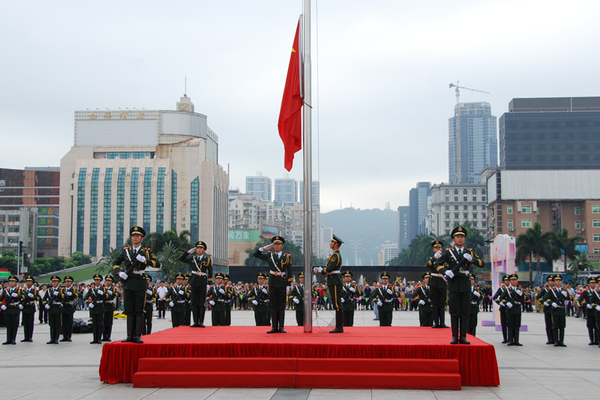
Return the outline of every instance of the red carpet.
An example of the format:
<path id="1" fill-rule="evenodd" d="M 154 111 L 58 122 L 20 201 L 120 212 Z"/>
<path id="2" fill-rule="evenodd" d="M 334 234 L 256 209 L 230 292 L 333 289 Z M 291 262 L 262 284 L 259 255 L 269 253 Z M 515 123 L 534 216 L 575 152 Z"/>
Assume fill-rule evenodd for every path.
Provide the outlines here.
<path id="1" fill-rule="evenodd" d="M 432 373 L 426 365 L 447 360 L 457 360 L 462 386 L 496 386 L 500 384 L 496 357 L 494 347 L 472 336 L 467 336 L 472 345 L 450 345 L 451 336 L 450 329 L 437 329 L 413 327 L 346 327 L 343 334 L 330 334 L 326 332 L 303 333 L 303 327 L 286 327 L 288 334 L 265 334 L 269 327 L 215 327 L 199 328 L 179 327 L 144 336 L 142 345 L 117 342 L 104 344 L 99 372 L 101 381 L 112 383 L 135 382 L 134 375 L 140 370 L 137 386 L 154 387 L 321 387 L 340 388 L 349 387 L 435 389 L 434 382 L 441 378 Z M 348 375 L 343 382 L 325 378 L 338 370 L 357 374 L 357 380 Z M 440 364 L 435 367 L 438 375 L 452 374 L 452 364 Z M 155 370 L 169 379 L 149 378 L 153 365 Z M 272 376 L 267 382 L 262 382 L 257 374 L 248 374 L 263 370 L 265 376 Z M 220 370 L 220 358 L 237 358 Z M 240 386 L 230 386 L 224 383 L 234 376 Z M 457 389 L 449 376 L 443 387 Z M 211 366 L 214 375 L 210 377 L 209 371 L 203 371 L 202 364 Z M 275 373 L 287 376 L 280 381 L 273 379 Z M 396 362 L 378 367 L 376 360 L 383 363 Z M 164 360 L 175 356 L 186 360 Z M 281 365 L 268 358 L 277 358 Z M 153 357 L 156 360 L 139 360 Z M 398 379 L 410 384 L 401 384 Z M 431 360 L 424 363 L 421 359 Z M 404 374 L 401 380 L 398 374 Z"/>

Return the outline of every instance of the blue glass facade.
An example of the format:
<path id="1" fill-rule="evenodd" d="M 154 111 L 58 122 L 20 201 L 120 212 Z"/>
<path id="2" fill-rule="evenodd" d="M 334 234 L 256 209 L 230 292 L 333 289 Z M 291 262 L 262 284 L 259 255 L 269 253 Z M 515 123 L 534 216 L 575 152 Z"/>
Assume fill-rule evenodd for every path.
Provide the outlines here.
<path id="1" fill-rule="evenodd" d="M 158 169 L 157 186 L 157 200 L 156 223 L 156 232 L 163 234 L 164 230 L 164 185 L 166 170 L 163 166 Z"/>
<path id="2" fill-rule="evenodd" d="M 87 168 L 81 168 L 79 171 L 77 189 L 77 214 L 76 218 L 77 224 L 76 229 L 77 233 L 76 246 L 76 251 L 83 251 L 84 229 L 85 195 L 85 180 L 87 172 Z"/>
<path id="3" fill-rule="evenodd" d="M 102 254 L 105 255 L 109 254 L 110 250 L 111 226 L 111 211 L 112 183 L 112 178 L 113 168 L 108 168 L 105 170 L 104 189 L 104 195 L 103 224 L 103 243 Z"/>
<path id="4" fill-rule="evenodd" d="M 150 167 L 145 168 L 144 178 L 143 201 L 143 226 L 146 232 L 150 233 L 151 212 L 152 180 L 152 168 Z"/>
<path id="5" fill-rule="evenodd" d="M 172 185 L 171 189 L 172 197 L 172 220 L 171 218 L 172 229 L 176 229 L 177 227 L 177 174 L 173 169 L 172 172 L 172 181 L 171 185 Z"/>
<path id="6" fill-rule="evenodd" d="M 119 248 L 124 242 L 124 208 L 125 190 L 125 186 L 126 168 L 119 168 L 118 178 L 117 185 L 117 205 L 116 228 L 116 248 Z"/>
<path id="7" fill-rule="evenodd" d="M 199 233 L 199 177 L 197 177 L 191 182 L 190 189 L 190 221 L 191 241 L 195 243 L 198 239 Z"/>
<path id="8" fill-rule="evenodd" d="M 139 168 L 136 167 L 132 169 L 130 187 L 130 227 L 137 225 L 138 197 L 138 186 L 139 172 Z"/>
<path id="9" fill-rule="evenodd" d="M 97 256 L 97 238 L 98 216 L 98 192 L 99 168 L 93 168 L 90 195 L 90 226 L 89 251 L 89 255 L 93 256 Z"/>

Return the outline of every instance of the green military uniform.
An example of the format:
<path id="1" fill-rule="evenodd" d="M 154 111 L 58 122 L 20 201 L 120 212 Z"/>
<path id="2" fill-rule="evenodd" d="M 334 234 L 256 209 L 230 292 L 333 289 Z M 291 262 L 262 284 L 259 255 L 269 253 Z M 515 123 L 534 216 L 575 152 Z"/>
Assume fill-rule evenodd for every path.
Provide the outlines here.
<path id="1" fill-rule="evenodd" d="M 228 300 L 229 294 L 223 284 L 222 280 L 224 275 L 220 272 L 215 274 L 215 284 L 209 290 L 207 294 L 211 308 L 211 317 L 213 326 L 224 326 L 226 322 L 225 317 L 225 302 Z"/>
<path id="2" fill-rule="evenodd" d="M 331 299 L 334 311 L 335 309 L 336 328 L 329 333 L 342 333 L 344 324 L 344 316 L 341 299 L 342 295 L 342 279 L 341 275 L 342 259 L 339 249 L 343 241 L 334 234 L 330 242 L 330 246 L 333 252 L 328 258 L 325 268 L 317 267 L 316 266 L 315 271 L 326 275 L 325 280 Z"/>
<path id="3" fill-rule="evenodd" d="M 400 297 L 399 294 L 391 284 L 389 284 L 390 275 L 386 270 L 379 275 L 383 283 L 373 290 L 371 297 L 375 303 L 376 302 L 378 306 L 379 318 L 380 326 L 391 326 L 392 322 L 393 302 L 394 299 Z M 383 282 L 383 279 L 387 279 L 389 282 Z"/>
<path id="4" fill-rule="evenodd" d="M 567 291 L 562 288 L 562 276 L 559 274 L 554 275 L 555 287 L 547 292 L 543 300 L 545 306 L 552 307 L 551 311 L 553 326 L 553 336 L 555 339 L 554 347 L 567 347 L 564 343 L 564 332 L 566 325 L 566 313 L 565 302 L 573 300 Z"/>
<path id="5" fill-rule="evenodd" d="M 600 336 L 599 332 L 596 327 L 596 320 L 594 307 L 595 303 L 593 302 L 592 295 L 595 289 L 586 290 L 580 295 L 579 300 L 581 308 L 585 309 L 587 315 L 586 322 L 586 326 L 588 330 L 588 334 L 590 339 L 589 345 L 600 345 Z M 589 277 L 587 281 L 588 285 L 592 284 L 596 285 L 597 282 L 595 277 Z"/>
<path id="6" fill-rule="evenodd" d="M 106 299 L 104 304 L 103 321 L 103 329 L 101 337 L 101 341 L 106 342 L 111 342 L 111 337 L 114 317 L 114 313 L 119 296 L 119 292 L 117 290 L 113 285 L 113 278 L 110 274 L 105 277 L 105 283 L 111 286 L 105 286 L 104 289 L 106 293 Z"/>
<path id="7" fill-rule="evenodd" d="M 170 300 L 169 304 L 171 311 L 172 326 L 177 327 L 183 325 L 185 316 L 186 306 L 188 295 L 187 290 L 183 284 L 184 276 L 183 274 L 178 274 L 176 277 L 176 284 L 170 287 L 167 296 Z"/>
<path id="8" fill-rule="evenodd" d="M 430 269 L 431 275 L 429 282 L 430 292 L 429 296 L 432 308 L 433 328 L 449 328 L 445 324 L 445 319 L 447 296 L 447 284 L 443 275 L 438 271 L 442 269 L 441 265 L 436 267 L 435 263 L 438 258 L 441 257 L 441 251 L 443 247 L 443 241 L 436 240 L 432 242 L 431 246 L 436 254 L 428 259 L 427 266 Z"/>
<path id="9" fill-rule="evenodd" d="M 64 276 L 65 287 L 63 288 L 64 294 L 62 312 L 61 316 L 62 322 L 62 332 L 63 338 L 59 341 L 72 342 L 73 316 L 76 310 L 79 297 L 79 292 L 72 285 L 73 281 L 73 277 L 69 276 Z"/>
<path id="10" fill-rule="evenodd" d="M 343 315 L 343 326 L 353 326 L 354 319 L 355 305 L 355 298 L 363 294 L 359 287 L 355 283 L 349 282 L 344 282 L 342 285 L 341 295 L 341 299 Z M 353 272 L 347 270 L 343 272 L 343 278 L 353 278 Z"/>
<path id="11" fill-rule="evenodd" d="M 147 335 L 151 334 L 152 330 L 153 304 L 158 299 L 158 295 L 155 288 L 151 286 L 152 281 L 152 277 L 150 275 L 146 274 L 147 287 L 146 292 L 146 301 L 144 311 L 144 323 L 142 335 Z"/>
<path id="12" fill-rule="evenodd" d="M 501 327 L 502 331 L 503 339 L 502 344 L 508 343 L 508 330 L 506 308 L 505 303 L 501 303 L 501 297 L 508 291 L 509 281 L 509 275 L 505 275 L 502 279 L 502 286 L 498 288 L 496 292 L 493 297 L 493 301 L 499 306 Z"/>
<path id="13" fill-rule="evenodd" d="M 424 284 L 417 288 L 415 292 L 412 300 L 417 302 L 419 309 L 419 316 L 420 326 L 425 327 L 432 327 L 434 323 L 433 309 L 431 297 L 431 287 L 427 284 Z M 431 272 L 426 272 L 421 275 L 422 280 L 426 280 L 426 278 L 430 278 L 429 279 L 428 283 L 431 282 Z"/>
<path id="14" fill-rule="evenodd" d="M 543 303 L 543 299 L 550 289 L 549 287 L 545 287 L 540 290 L 540 292 L 536 293 L 536 298 L 541 304 L 542 302 L 542 307 L 544 315 L 546 335 L 547 335 L 547 340 L 546 344 L 554 344 L 555 342 L 553 335 L 552 318 L 551 311 L 551 307 L 546 307 Z M 552 274 L 549 274 L 546 279 L 547 282 L 554 282 L 554 278 Z"/>
<path id="15" fill-rule="evenodd" d="M 598 285 L 595 290 L 591 290 L 590 296 L 590 300 L 592 309 L 588 309 L 588 319 L 590 314 L 593 314 L 596 326 L 596 333 L 600 332 L 600 290 Z"/>
<path id="16" fill-rule="evenodd" d="M 508 290 L 503 293 L 501 300 L 506 306 L 507 310 L 506 310 L 508 330 L 508 346 L 523 346 L 519 342 L 519 331 L 521 324 L 521 319 L 523 300 L 523 295 L 522 291 L 518 289 L 517 284 L 518 278 L 518 274 L 512 274 L 509 278 L 511 281 L 511 286 L 509 286 Z"/>
<path id="17" fill-rule="evenodd" d="M 21 310 L 24 308 L 22 304 L 23 298 L 23 294 L 16 284 L 18 283 L 18 278 L 14 275 L 9 275 L 9 287 L 3 290 L 0 295 L 0 304 L 2 304 L 1 308 L 4 312 L 5 316 L 5 321 L 7 340 L 2 345 L 16 345 L 16 339 L 19 323 L 19 318 Z"/>
<path id="18" fill-rule="evenodd" d="M 92 325 L 93 341 L 89 344 L 102 344 L 101 339 L 103 331 L 105 303 L 108 298 L 107 292 L 102 285 L 103 276 L 100 274 L 95 274 L 93 278 L 95 283 L 95 287 L 88 290 L 84 298 L 84 301 L 88 302 L 89 313 L 92 321 Z"/>
<path id="19" fill-rule="evenodd" d="M 186 262 L 190 267 L 191 274 L 189 282 L 191 289 L 190 296 L 193 319 L 192 327 L 204 327 L 205 307 L 206 300 L 207 286 L 212 284 L 213 270 L 212 261 L 210 256 L 204 253 L 208 246 L 202 241 L 198 241 L 194 247 L 181 255 L 180 261 Z M 191 259 L 187 258 L 194 253 Z"/>
<path id="20" fill-rule="evenodd" d="M 54 275 L 51 278 L 52 285 L 48 287 L 43 299 L 43 306 L 48 312 L 48 319 L 50 330 L 50 341 L 46 344 L 59 344 L 59 337 L 61 332 L 62 318 L 62 310 L 64 298 L 64 290 L 58 286 L 61 280 L 60 276 Z"/>
<path id="21" fill-rule="evenodd" d="M 264 283 L 263 279 L 268 280 L 267 274 L 262 272 L 257 274 L 257 279 L 259 280 L 259 284 L 251 289 L 248 295 L 248 302 L 253 305 L 254 314 L 256 326 L 270 326 L 269 309 L 269 296 L 268 287 L 261 284 Z"/>
<path id="22" fill-rule="evenodd" d="M 35 318 L 36 302 L 40 300 L 38 289 L 33 284 L 35 279 L 30 275 L 25 277 L 26 283 L 26 287 L 22 290 L 23 298 L 22 304 L 23 306 L 22 313 L 24 332 L 24 339 L 20 342 L 33 342 L 32 337 L 33 339 L 34 322 Z"/>
<path id="23" fill-rule="evenodd" d="M 294 304 L 295 314 L 298 327 L 304 325 L 304 284 L 298 283 L 292 288 L 288 295 L 291 300 Z M 300 272 L 298 275 L 299 280 L 305 276 L 304 272 Z"/>
<path id="24" fill-rule="evenodd" d="M 448 283 L 448 302 L 451 316 L 452 338 L 451 344 L 470 344 L 466 339 L 468 328 L 468 322 L 470 311 L 470 303 L 471 295 L 469 275 L 469 269 L 471 266 L 484 267 L 483 261 L 470 249 L 454 247 L 446 249 L 441 256 L 435 262 L 436 270 L 450 279 Z M 453 229 L 451 236 L 455 241 L 459 240 L 456 236 L 463 236 L 466 241 L 467 230 L 460 226 Z"/>
<path id="25" fill-rule="evenodd" d="M 284 328 L 287 288 L 293 282 L 292 261 L 290 254 L 282 252 L 278 253 L 269 251 L 267 254 L 263 254 L 263 250 L 267 250 L 276 244 L 285 245 L 285 239 L 280 236 L 274 236 L 271 240 L 271 245 L 266 248 L 259 248 L 253 255 L 255 257 L 267 262 L 269 267 L 269 304 L 271 311 L 272 329 L 267 333 L 278 333 L 276 332 L 286 333 Z"/>
<path id="26" fill-rule="evenodd" d="M 480 288 L 475 283 L 474 285 L 475 277 L 472 273 L 470 277 L 472 282 L 471 289 L 471 300 L 469 320 L 469 328 L 468 333 L 476 337 L 476 330 L 478 321 L 478 317 L 479 309 L 482 298 L 482 292 Z"/>
<path id="27" fill-rule="evenodd" d="M 141 339 L 142 330 L 144 323 L 144 311 L 147 282 L 143 277 L 146 267 L 153 267 L 158 268 L 159 264 L 156 259 L 150 248 L 144 248 L 141 244 L 136 248 L 125 246 L 117 258 L 113 267 L 113 273 L 117 273 L 123 282 L 124 312 L 127 316 L 127 337 L 123 342 L 143 343 Z M 130 229 L 130 236 L 139 235 L 143 238 L 146 234 L 145 230 L 141 227 L 135 226 Z"/>
<path id="28" fill-rule="evenodd" d="M 225 308 L 225 321 L 224 326 L 230 326 L 231 324 L 232 300 L 235 295 L 235 291 L 234 288 L 228 285 L 230 278 L 228 274 L 224 274 L 223 284 L 225 288 L 229 295 L 227 300 L 224 302 Z"/>

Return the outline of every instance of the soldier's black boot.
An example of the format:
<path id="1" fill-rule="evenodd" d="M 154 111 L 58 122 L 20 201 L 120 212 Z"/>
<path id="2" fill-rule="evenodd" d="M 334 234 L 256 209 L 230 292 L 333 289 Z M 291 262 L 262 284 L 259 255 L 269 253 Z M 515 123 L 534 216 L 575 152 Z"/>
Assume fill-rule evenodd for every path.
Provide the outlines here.
<path id="1" fill-rule="evenodd" d="M 438 309 L 437 308 L 433 308 L 432 310 L 433 314 L 433 318 L 434 324 L 432 327 L 433 328 L 440 328 L 439 321 L 438 313 Z"/>
<path id="2" fill-rule="evenodd" d="M 280 311 L 279 312 L 279 332 L 282 333 L 287 333 L 284 328 L 285 314 L 285 309 Z"/>
<path id="3" fill-rule="evenodd" d="M 193 324 L 190 326 L 193 327 L 200 327 L 199 322 L 199 309 L 198 307 L 194 307 L 193 309 L 192 307 L 192 312 Z"/>
<path id="4" fill-rule="evenodd" d="M 343 320 L 344 322 L 343 315 L 343 311 L 336 311 L 335 320 L 336 318 L 336 328 L 330 331 L 329 333 L 343 333 Z"/>
<path id="5" fill-rule="evenodd" d="M 560 347 L 567 347 L 564 343 L 564 328 L 560 328 L 562 329 L 559 329 L 559 339 Z"/>
<path id="6" fill-rule="evenodd" d="M 135 336 L 133 342 L 135 343 L 142 344 L 143 342 L 141 339 L 142 328 L 144 324 L 144 316 L 142 315 L 136 315 L 135 318 Z"/>
<path id="7" fill-rule="evenodd" d="M 67 341 L 68 329 L 68 327 L 66 326 L 62 326 L 61 330 L 63 337 L 60 341 L 63 342 Z"/>
<path id="8" fill-rule="evenodd" d="M 466 336 L 468 331 L 468 325 L 469 321 L 467 317 L 466 319 L 461 318 L 460 321 L 460 334 L 459 343 L 468 345 L 471 343 L 466 340 Z"/>
<path id="9" fill-rule="evenodd" d="M 61 330 L 60 328 L 55 328 L 54 333 L 54 341 L 53 339 L 54 344 L 59 344 L 59 341 Z"/>
<path id="10" fill-rule="evenodd" d="M 105 325 L 103 329 L 104 332 L 103 337 L 101 341 L 110 342 L 111 342 L 112 325 Z"/>
<path id="11" fill-rule="evenodd" d="M 2 345 L 8 345 L 13 343 L 11 343 L 12 335 L 12 328 L 6 328 L 7 339 L 6 340 Z"/>
<path id="12" fill-rule="evenodd" d="M 439 310 L 438 311 L 438 316 L 440 321 L 439 326 L 439 328 L 448 328 L 447 324 L 446 326 L 445 323 L 445 309 L 441 309 Z"/>
<path id="13" fill-rule="evenodd" d="M 98 324 L 93 323 L 92 329 L 93 337 L 93 341 L 89 343 L 92 344 L 94 344 L 101 343 L 99 339 L 99 329 Z"/>
<path id="14" fill-rule="evenodd" d="M 547 337 L 548 341 L 547 340 L 546 344 L 554 344 L 555 342 L 554 335 L 554 331 L 551 327 L 547 327 L 546 330 Z"/>
<path id="15" fill-rule="evenodd" d="M 508 341 L 507 346 L 513 346 L 514 344 L 513 329 L 508 329 Z"/>
<path id="16" fill-rule="evenodd" d="M 152 330 L 152 323 L 148 323 L 145 325 L 146 329 L 146 334 L 149 335 L 151 334 Z"/>
<path id="17" fill-rule="evenodd" d="M 513 339 L 513 345 L 518 346 L 522 346 L 522 345 L 519 341 L 520 328 L 518 327 L 516 328 L 514 328 Z"/>
<path id="18" fill-rule="evenodd" d="M 127 324 L 127 335 L 126 339 L 121 342 L 132 342 L 134 341 L 135 323 L 135 316 L 130 316 L 128 315 L 126 320 Z"/>
<path id="19" fill-rule="evenodd" d="M 201 306 L 199 309 L 199 317 L 198 321 L 199 327 L 204 328 L 205 326 L 203 322 L 204 322 L 206 308 Z"/>
<path id="20" fill-rule="evenodd" d="M 272 312 L 271 310 L 271 317 L 272 329 L 266 333 L 277 333 L 279 332 L 278 328 L 278 324 L 279 316 L 278 312 L 273 310 Z"/>
<path id="21" fill-rule="evenodd" d="M 449 344 L 458 344 L 459 322 L 458 317 L 456 316 L 451 315 L 451 322 L 452 336 L 452 340 Z"/>
<path id="22" fill-rule="evenodd" d="M 590 340 L 590 343 L 587 345 L 597 345 L 597 343 L 595 341 L 595 336 L 594 329 L 592 328 L 588 328 L 588 332 Z"/>
<path id="23" fill-rule="evenodd" d="M 597 329 L 594 330 L 595 334 L 595 341 L 596 345 L 600 345 L 600 331 Z"/>
<path id="24" fill-rule="evenodd" d="M 55 328 L 50 327 L 50 341 L 45 344 L 54 344 L 54 332 Z"/>
<path id="25" fill-rule="evenodd" d="M 20 341 L 23 342 L 32 342 L 31 336 L 32 338 L 32 333 L 29 332 L 32 331 L 32 327 L 28 325 L 25 325 L 24 328 L 24 339 Z"/>

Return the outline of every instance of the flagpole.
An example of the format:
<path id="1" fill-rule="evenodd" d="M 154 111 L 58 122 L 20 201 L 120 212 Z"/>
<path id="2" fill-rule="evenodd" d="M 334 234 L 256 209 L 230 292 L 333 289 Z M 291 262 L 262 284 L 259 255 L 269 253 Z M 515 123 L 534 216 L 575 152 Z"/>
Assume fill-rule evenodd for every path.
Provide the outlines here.
<path id="1" fill-rule="evenodd" d="M 312 167 L 311 122 L 311 57 L 310 53 L 311 45 L 311 0 L 304 0 L 304 12 L 302 36 L 302 49 L 301 56 L 303 67 L 303 91 L 304 95 L 303 118 L 303 152 L 304 174 L 304 269 L 305 276 L 304 298 L 304 333 L 312 333 L 312 236 Z"/>

